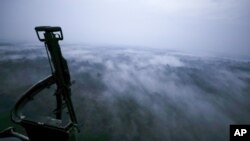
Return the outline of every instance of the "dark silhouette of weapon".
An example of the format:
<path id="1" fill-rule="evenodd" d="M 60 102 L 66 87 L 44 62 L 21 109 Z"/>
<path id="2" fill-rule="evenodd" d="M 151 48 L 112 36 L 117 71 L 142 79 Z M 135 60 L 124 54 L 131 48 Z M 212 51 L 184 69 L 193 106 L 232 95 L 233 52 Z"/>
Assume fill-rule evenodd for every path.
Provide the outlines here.
<path id="1" fill-rule="evenodd" d="M 63 39 L 63 35 L 62 31 L 60 27 L 40 26 L 35 28 L 38 39 L 45 44 L 46 49 L 52 72 L 52 74 L 43 80 L 34 85 L 28 90 L 24 94 L 18 101 L 14 107 L 11 113 L 11 117 L 13 122 L 18 124 L 25 128 L 28 137 L 14 131 L 12 127 L 6 129 L 0 133 L 0 137 L 16 137 L 24 141 L 43 141 L 47 140 L 70 141 L 74 141 L 76 129 L 79 131 L 79 129 L 77 126 L 77 120 L 71 99 L 71 90 L 70 88 L 71 84 L 70 75 L 68 67 L 67 62 L 62 55 L 60 47 L 58 41 Z M 54 84 L 55 84 L 57 88 L 55 94 L 57 102 L 55 112 L 55 117 L 51 117 L 43 118 L 38 121 L 32 120 L 28 118 L 22 114 L 22 108 L 36 96 L 40 91 Z M 66 107 L 69 115 L 69 121 L 66 125 L 62 123 L 62 115 Z"/>

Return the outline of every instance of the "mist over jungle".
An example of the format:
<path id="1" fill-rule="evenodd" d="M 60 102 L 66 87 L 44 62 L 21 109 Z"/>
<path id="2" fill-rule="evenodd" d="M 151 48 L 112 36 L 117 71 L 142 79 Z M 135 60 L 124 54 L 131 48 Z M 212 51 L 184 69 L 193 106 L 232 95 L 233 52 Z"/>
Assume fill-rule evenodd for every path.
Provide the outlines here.
<path id="1" fill-rule="evenodd" d="M 64 45 L 60 46 L 64 55 L 68 62 L 71 75 L 71 79 L 75 81 L 72 87 L 72 98 L 80 125 L 82 133 L 78 134 L 78 140 L 104 141 L 150 141 L 154 140 L 159 141 L 181 141 L 185 140 L 190 141 L 226 141 L 229 137 L 229 124 L 245 124 L 250 123 L 250 105 L 249 101 L 250 83 L 250 60 L 230 59 L 213 56 L 194 55 L 176 51 L 160 49 L 148 49 L 116 47 L 98 47 L 81 44 L 69 45 Z M 16 101 L 24 91 L 37 82 L 50 74 L 50 69 L 46 55 L 45 49 L 42 45 L 30 44 L 24 44 L 2 43 L 0 46 L 0 118 L 0 129 L 4 129 L 10 124 L 9 117 L 9 113 Z M 53 91 L 48 89 L 41 97 L 37 97 L 33 103 L 37 106 L 31 106 L 27 108 L 34 113 L 27 114 L 36 116 L 52 114 L 54 100 Z"/>
<path id="2" fill-rule="evenodd" d="M 10 126 L 14 126 L 20 133 L 25 133 L 24 129 L 12 123 L 10 119 L 10 112 L 17 101 L 28 88 L 50 75 L 51 71 L 44 46 L 37 38 L 34 28 L 38 26 L 58 26 L 62 28 L 64 40 L 60 42 L 62 52 L 68 63 L 72 82 L 72 99 L 81 131 L 77 136 L 76 141 L 223 141 L 229 141 L 229 124 L 250 124 L 250 118 L 250 27 L 250 0 L 72 0 L 0 0 L 0 131 Z M 24 107 L 23 114 L 28 118 L 37 120 L 42 117 L 55 116 L 53 112 L 56 106 L 55 93 L 55 85 L 44 90 Z M 16 141 L 10 138 L 1 141 Z M 67 121 L 67 113 L 62 118 Z"/>

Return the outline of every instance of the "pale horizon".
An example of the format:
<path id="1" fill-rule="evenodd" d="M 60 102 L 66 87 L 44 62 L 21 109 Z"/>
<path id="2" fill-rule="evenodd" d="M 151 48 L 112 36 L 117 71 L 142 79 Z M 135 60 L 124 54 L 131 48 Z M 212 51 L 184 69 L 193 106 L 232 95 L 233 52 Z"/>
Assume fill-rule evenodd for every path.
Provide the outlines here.
<path id="1" fill-rule="evenodd" d="M 250 19 L 249 11 L 250 1 L 244 0 L 193 0 L 189 1 L 179 0 L 141 0 L 137 1 L 127 0 L 104 0 L 100 1 L 94 0 L 88 0 L 82 1 L 78 0 L 72 1 L 61 0 L 49 1 L 40 1 L 36 0 L 32 1 L 23 0 L 17 1 L 2 0 L 0 3 L 0 15 L 2 18 L 0 24 L 0 40 L 11 42 L 37 42 L 36 35 L 33 27 L 42 25 L 61 26 L 63 30 L 65 38 L 64 42 L 76 44 L 81 43 L 98 46 L 121 46 L 147 48 L 157 48 L 184 51 L 193 52 L 217 53 L 227 56 L 247 56 L 250 51 Z"/>

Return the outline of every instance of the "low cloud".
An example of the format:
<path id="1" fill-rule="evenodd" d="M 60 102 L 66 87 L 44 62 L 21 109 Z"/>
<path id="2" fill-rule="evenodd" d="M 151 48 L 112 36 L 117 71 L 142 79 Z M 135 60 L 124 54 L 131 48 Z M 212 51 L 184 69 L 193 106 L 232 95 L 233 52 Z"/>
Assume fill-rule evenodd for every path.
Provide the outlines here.
<path id="1" fill-rule="evenodd" d="M 249 123 L 249 106 L 250 74 L 249 61 L 241 61 L 210 57 L 192 56 L 174 52 L 166 51 L 129 49 L 123 48 L 107 48 L 66 46 L 63 50 L 63 54 L 68 61 L 72 77 L 76 82 L 72 87 L 72 96 L 79 121 L 82 126 L 82 131 L 78 136 L 79 140 L 85 139 L 94 140 L 101 138 L 104 140 L 138 141 L 139 140 L 148 141 L 155 140 L 159 141 L 172 140 L 208 140 L 228 140 L 228 130 L 230 124 Z M 19 97 L 20 93 L 14 94 L 20 87 L 25 88 L 37 81 L 45 75 L 49 73 L 49 68 L 47 64 L 45 56 L 29 59 L 26 50 L 22 50 L 19 54 L 27 57 L 21 59 L 14 58 L 1 60 L 0 63 L 5 68 L 0 70 L 1 78 L 1 93 L 5 92 L 4 96 L 11 97 Z M 9 87 L 15 83 L 15 88 Z M 7 92 L 12 88 L 12 93 Z M 27 81 L 25 86 L 23 80 Z M 18 52 L 14 52 L 11 56 Z M 221 134 L 217 134 L 219 130 Z"/>

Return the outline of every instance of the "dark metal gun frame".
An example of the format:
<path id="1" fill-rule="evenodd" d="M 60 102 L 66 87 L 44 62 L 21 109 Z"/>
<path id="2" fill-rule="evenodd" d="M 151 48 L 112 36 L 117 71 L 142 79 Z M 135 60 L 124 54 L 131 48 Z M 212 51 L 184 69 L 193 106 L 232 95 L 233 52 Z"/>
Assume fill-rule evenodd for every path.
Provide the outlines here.
<path id="1" fill-rule="evenodd" d="M 36 33 L 40 41 L 45 43 L 47 50 L 50 54 L 53 65 L 52 71 L 52 75 L 49 76 L 43 80 L 34 85 L 24 93 L 24 94 L 18 101 L 14 107 L 11 114 L 12 121 L 23 126 L 26 130 L 31 141 L 30 135 L 36 131 L 28 131 L 27 128 L 34 127 L 41 130 L 41 127 L 47 129 L 54 131 L 60 135 L 60 133 L 64 133 L 75 132 L 71 130 L 73 130 L 76 128 L 79 130 L 77 126 L 77 121 L 73 106 L 71 99 L 71 91 L 70 86 L 71 84 L 69 70 L 67 65 L 67 61 L 63 58 L 58 41 L 63 39 L 63 35 L 62 31 L 60 27 L 41 26 L 35 27 Z M 57 106 L 55 111 L 56 119 L 61 120 L 63 111 L 63 104 L 65 103 L 69 113 L 70 121 L 66 126 L 52 125 L 48 124 L 44 122 L 39 122 L 28 119 L 21 113 L 22 108 L 38 94 L 44 89 L 54 84 L 56 84 L 57 88 L 56 92 L 56 96 Z M 44 33 L 44 38 L 41 38 L 39 33 Z M 23 138 L 23 140 L 27 140 L 27 138 Z"/>

